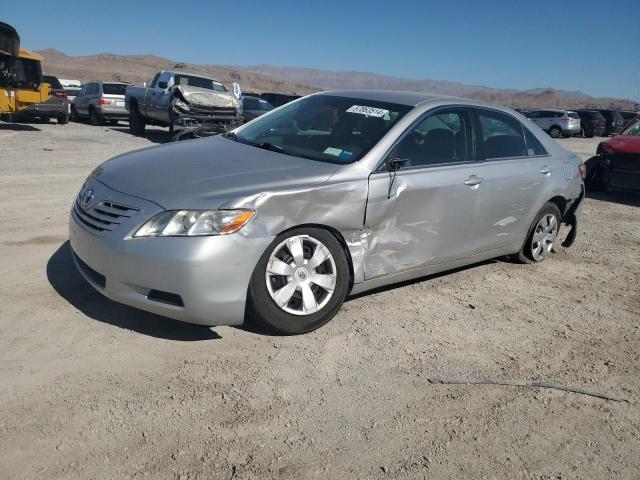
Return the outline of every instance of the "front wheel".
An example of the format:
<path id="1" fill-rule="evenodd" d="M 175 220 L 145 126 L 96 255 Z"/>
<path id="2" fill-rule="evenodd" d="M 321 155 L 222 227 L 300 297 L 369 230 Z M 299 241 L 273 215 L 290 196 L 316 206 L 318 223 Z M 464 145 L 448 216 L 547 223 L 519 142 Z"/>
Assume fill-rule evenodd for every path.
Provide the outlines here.
<path id="1" fill-rule="evenodd" d="M 349 265 L 342 246 L 333 234 L 325 230 L 314 228 L 300 228 L 279 235 L 266 250 L 256 265 L 250 282 L 248 294 L 248 313 L 254 319 L 278 333 L 288 335 L 310 332 L 329 322 L 338 312 L 346 296 L 349 285 Z"/>
<path id="2" fill-rule="evenodd" d="M 558 235 L 561 218 L 561 213 L 557 206 L 553 203 L 549 202 L 544 205 L 533 221 L 526 240 L 520 251 L 517 255 L 517 259 L 523 263 L 528 263 L 541 262 L 549 256 L 553 248 L 554 243 Z"/>

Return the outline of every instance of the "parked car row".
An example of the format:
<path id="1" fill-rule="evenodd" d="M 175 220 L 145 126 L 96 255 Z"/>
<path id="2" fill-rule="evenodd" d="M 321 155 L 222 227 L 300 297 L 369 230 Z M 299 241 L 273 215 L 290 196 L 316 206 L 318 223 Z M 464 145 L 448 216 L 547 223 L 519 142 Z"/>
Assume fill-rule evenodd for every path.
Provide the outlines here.
<path id="1" fill-rule="evenodd" d="M 535 110 L 521 111 L 521 113 L 529 118 L 553 138 L 567 137 L 579 135 L 583 137 L 604 136 L 619 134 L 627 123 L 638 116 L 638 112 L 626 111 L 621 111 L 610 109 L 580 109 L 576 111 L 551 109 Z"/>

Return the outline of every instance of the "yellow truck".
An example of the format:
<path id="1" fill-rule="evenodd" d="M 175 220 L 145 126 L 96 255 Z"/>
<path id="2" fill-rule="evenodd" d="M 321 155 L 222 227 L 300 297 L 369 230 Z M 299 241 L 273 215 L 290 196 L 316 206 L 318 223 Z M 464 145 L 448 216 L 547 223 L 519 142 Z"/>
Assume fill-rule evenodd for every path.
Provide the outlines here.
<path id="1" fill-rule="evenodd" d="M 20 37 L 14 28 L 7 24 L 0 22 L 0 116 L 10 119 L 13 114 L 34 104 L 45 102 L 49 99 L 50 85 L 42 82 L 41 62 L 44 58 L 28 50 L 20 47 Z"/>

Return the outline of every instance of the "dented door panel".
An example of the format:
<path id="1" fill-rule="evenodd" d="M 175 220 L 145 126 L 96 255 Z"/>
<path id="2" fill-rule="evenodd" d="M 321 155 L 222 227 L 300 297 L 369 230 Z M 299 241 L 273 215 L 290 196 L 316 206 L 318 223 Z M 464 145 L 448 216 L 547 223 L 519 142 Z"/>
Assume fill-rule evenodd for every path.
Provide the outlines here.
<path id="1" fill-rule="evenodd" d="M 465 185 L 465 180 L 474 175 L 480 176 L 481 170 L 478 164 L 463 164 L 463 165 L 422 168 L 399 171 L 394 181 L 389 198 L 390 174 L 385 172 L 372 174 L 369 181 L 369 194 L 365 228 L 367 239 L 364 261 L 365 279 L 369 279 L 440 263 L 470 255 L 474 249 L 475 242 L 472 234 L 477 222 L 478 203 L 482 190 L 482 185 L 471 186 Z"/>

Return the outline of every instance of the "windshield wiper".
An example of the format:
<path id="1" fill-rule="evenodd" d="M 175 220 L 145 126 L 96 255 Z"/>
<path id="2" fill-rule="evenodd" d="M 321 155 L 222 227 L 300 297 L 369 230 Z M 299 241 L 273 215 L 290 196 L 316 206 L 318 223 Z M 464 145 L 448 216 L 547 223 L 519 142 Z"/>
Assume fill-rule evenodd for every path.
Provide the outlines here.
<path id="1" fill-rule="evenodd" d="M 276 152 L 283 152 L 284 148 L 280 146 L 273 144 L 269 142 L 256 142 L 246 141 L 243 143 L 247 143 L 249 145 L 259 148 Z"/>
<path id="2" fill-rule="evenodd" d="M 232 131 L 221 134 L 225 138 L 226 138 L 230 139 L 234 141 L 239 141 L 235 132 Z"/>

